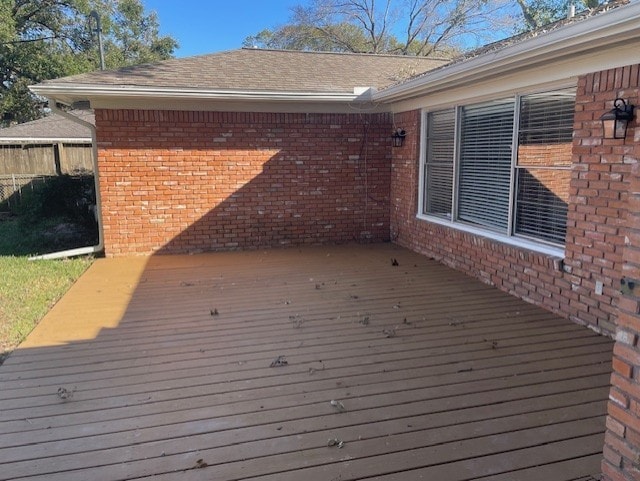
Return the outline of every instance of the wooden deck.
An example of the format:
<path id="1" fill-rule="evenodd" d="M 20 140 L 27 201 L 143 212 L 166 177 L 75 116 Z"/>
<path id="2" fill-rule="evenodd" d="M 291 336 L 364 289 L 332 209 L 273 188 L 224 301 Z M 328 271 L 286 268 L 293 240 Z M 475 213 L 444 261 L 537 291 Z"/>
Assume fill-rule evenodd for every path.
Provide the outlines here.
<path id="1" fill-rule="evenodd" d="M 0 368 L 0 479 L 87 481 L 136 479 L 189 480 L 331 481 L 362 480 L 436 480 L 551 481 L 586 480 L 599 473 L 610 371 L 611 341 L 413 253 L 391 245 L 376 245 L 97 261 L 18 350 Z"/>

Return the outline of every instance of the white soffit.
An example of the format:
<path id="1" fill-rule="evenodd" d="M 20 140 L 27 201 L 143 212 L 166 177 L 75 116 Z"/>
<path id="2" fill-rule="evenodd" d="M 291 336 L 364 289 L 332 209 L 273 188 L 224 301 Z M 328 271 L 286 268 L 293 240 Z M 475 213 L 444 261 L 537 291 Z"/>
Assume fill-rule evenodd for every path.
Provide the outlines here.
<path id="1" fill-rule="evenodd" d="M 142 102 L 146 100 L 153 100 L 157 102 L 202 101 L 266 102 L 342 103 L 357 102 L 361 96 L 367 100 L 371 99 L 369 89 L 357 93 L 307 92 L 263 91 L 221 90 L 210 90 L 164 87 L 91 85 L 83 84 L 64 84 L 52 85 L 42 84 L 29 87 L 37 94 L 67 104 L 72 104 L 76 101 L 102 99 L 118 99 Z"/>
<path id="2" fill-rule="evenodd" d="M 151 98 L 135 98 L 131 99 L 108 97 L 92 97 L 90 101 L 91 107 L 95 109 L 114 109 L 169 110 L 201 111 L 242 112 L 289 113 L 366 113 L 389 112 L 389 107 L 382 104 L 365 101 L 340 102 L 272 101 L 237 101 L 224 99 L 219 100 L 183 99 Z"/>

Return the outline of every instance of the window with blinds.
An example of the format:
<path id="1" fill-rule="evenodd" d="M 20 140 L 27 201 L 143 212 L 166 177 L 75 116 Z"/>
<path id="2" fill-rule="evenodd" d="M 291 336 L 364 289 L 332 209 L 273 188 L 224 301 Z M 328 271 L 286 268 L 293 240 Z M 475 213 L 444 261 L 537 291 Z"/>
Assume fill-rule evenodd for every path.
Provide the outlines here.
<path id="1" fill-rule="evenodd" d="M 575 91 L 565 90 L 521 97 L 516 170 L 516 198 L 515 233 L 560 244 L 564 243 L 566 232 L 566 223 L 572 155 L 572 140 L 575 103 Z"/>
<path id="2" fill-rule="evenodd" d="M 572 150 L 573 121 L 575 106 L 575 88 L 502 99 L 450 109 L 430 112 L 425 115 L 425 148 L 422 214 L 447 218 L 453 222 L 469 224 L 508 236 L 516 236 L 561 246 L 565 242 Z"/>
<path id="3" fill-rule="evenodd" d="M 455 140 L 455 109 L 449 109 L 441 111 L 431 112 L 426 115 L 426 152 L 424 185 L 425 189 L 424 202 L 424 211 L 433 215 L 451 218 L 452 206 Z"/>
<path id="4" fill-rule="evenodd" d="M 458 219 L 497 230 L 504 233 L 508 232 L 512 148 L 513 142 L 514 99 L 506 99 L 462 108 L 461 135 L 459 170 Z"/>

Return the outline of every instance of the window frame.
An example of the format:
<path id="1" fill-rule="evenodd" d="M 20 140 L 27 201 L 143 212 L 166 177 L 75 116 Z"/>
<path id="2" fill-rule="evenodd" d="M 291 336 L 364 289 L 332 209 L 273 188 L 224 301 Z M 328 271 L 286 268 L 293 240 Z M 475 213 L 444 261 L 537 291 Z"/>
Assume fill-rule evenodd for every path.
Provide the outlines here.
<path id="1" fill-rule="evenodd" d="M 575 84 L 571 85 L 564 84 L 529 92 L 512 92 L 483 99 L 465 101 L 453 105 L 435 106 L 431 108 L 422 108 L 420 114 L 420 138 L 419 161 L 417 219 L 444 226 L 472 234 L 492 239 L 503 243 L 560 258 L 564 257 L 566 244 L 562 245 L 522 234 L 516 233 L 517 198 L 516 181 L 519 169 L 524 168 L 518 165 L 518 156 L 520 121 L 521 97 L 533 94 L 541 94 L 575 88 Z M 507 234 L 484 227 L 464 222 L 458 218 L 458 198 L 460 169 L 461 127 L 461 109 L 464 107 L 507 98 L 514 98 L 514 119 L 512 137 L 512 149 L 509 186 L 509 213 Z M 444 216 L 426 213 L 426 166 L 428 117 L 429 113 L 453 108 L 455 119 L 455 128 L 451 214 L 450 218 Z"/>
<path id="2" fill-rule="evenodd" d="M 424 118 L 421 125 L 424 125 L 424 136 L 421 136 L 424 140 L 425 151 L 421 165 L 424 170 L 424 174 L 421 178 L 423 182 L 420 186 L 420 192 L 423 196 L 420 202 L 422 211 L 426 210 L 428 202 L 427 196 L 424 194 L 427 188 L 426 181 L 428 180 L 427 161 L 429 150 L 426 141 L 432 138 L 429 134 L 428 129 L 428 119 L 430 113 L 448 110 L 453 111 L 453 128 L 454 136 L 452 148 L 452 159 L 451 163 L 452 169 L 451 175 L 452 175 L 451 183 L 452 197 L 450 200 L 450 211 L 448 215 L 444 215 L 432 213 L 432 216 L 449 220 L 453 220 L 454 214 L 457 210 L 457 197 L 452 195 L 457 189 L 458 181 L 457 168 L 455 160 L 458 156 L 458 147 L 459 145 L 458 138 L 455 134 L 459 128 L 459 110 L 453 109 L 444 109 L 432 110 L 424 112 Z M 440 162 L 435 162 L 430 165 L 444 165 Z"/>

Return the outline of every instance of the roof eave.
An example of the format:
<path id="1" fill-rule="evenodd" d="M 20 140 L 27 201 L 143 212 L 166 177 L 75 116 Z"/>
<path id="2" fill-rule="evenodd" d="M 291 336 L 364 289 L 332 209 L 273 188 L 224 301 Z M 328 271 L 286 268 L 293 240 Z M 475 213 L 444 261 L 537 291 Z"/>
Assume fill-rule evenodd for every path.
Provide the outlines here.
<path id="1" fill-rule="evenodd" d="M 547 62 L 555 59 L 588 52 L 612 46 L 633 38 L 637 39 L 639 34 L 640 2 L 631 4 L 616 9 L 518 43 L 493 52 L 488 52 L 477 57 L 430 72 L 411 80 L 374 93 L 372 100 L 380 102 L 391 102 L 406 99 L 428 93 L 441 87 L 454 88 L 489 78 L 502 76 L 516 69 L 533 65 L 543 59 Z"/>
<path id="2" fill-rule="evenodd" d="M 339 92 L 314 92 L 280 91 L 225 90 L 203 89 L 191 89 L 139 86 L 115 86 L 76 84 L 61 84 L 49 83 L 31 86 L 30 89 L 36 94 L 70 105 L 75 102 L 97 98 L 143 99 L 192 100 L 214 101 L 219 100 L 223 101 L 280 102 L 294 101 L 315 102 L 343 102 L 347 103 L 362 100 L 370 100 L 370 91 L 362 93 L 358 91 L 353 93 Z"/>

